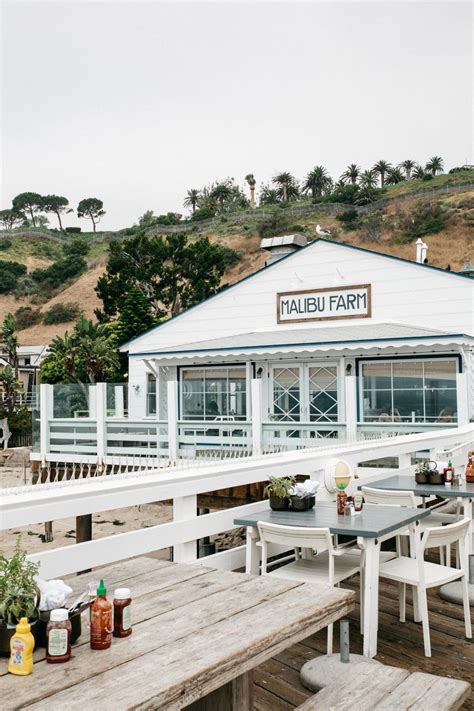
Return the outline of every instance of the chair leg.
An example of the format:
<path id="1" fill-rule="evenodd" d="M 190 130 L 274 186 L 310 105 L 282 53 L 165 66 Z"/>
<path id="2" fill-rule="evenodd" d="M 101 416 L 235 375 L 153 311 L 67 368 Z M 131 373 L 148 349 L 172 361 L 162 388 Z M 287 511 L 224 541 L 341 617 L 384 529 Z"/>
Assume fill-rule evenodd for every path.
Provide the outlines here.
<path id="1" fill-rule="evenodd" d="M 422 588 L 418 587 L 418 600 L 422 622 L 423 629 L 423 633 L 425 656 L 431 657 L 431 652 L 430 635 L 428 614 L 427 599 L 426 588 Z"/>
<path id="2" fill-rule="evenodd" d="M 440 547 L 439 551 L 440 559 L 440 564 L 444 566 L 445 564 L 445 554 L 444 547 Z"/>
<path id="3" fill-rule="evenodd" d="M 399 583 L 399 616 L 400 622 L 405 622 L 406 616 L 406 584 L 402 583 Z"/>
<path id="4" fill-rule="evenodd" d="M 465 626 L 466 638 L 472 639 L 472 630 L 471 619 L 470 606 L 469 593 L 468 580 L 467 575 L 464 575 L 462 579 L 463 597 L 464 614 L 465 622 Z"/>
<path id="5" fill-rule="evenodd" d="M 331 655 L 333 652 L 333 624 L 330 624 L 327 629 L 327 655 Z"/>
<path id="6" fill-rule="evenodd" d="M 420 612 L 419 599 L 418 588 L 415 586 L 412 587 L 413 610 L 414 617 L 414 621 L 418 623 L 422 620 Z"/>
<path id="7" fill-rule="evenodd" d="M 360 570 L 360 632 L 363 636 L 364 630 L 364 593 L 365 585 L 364 587 L 365 577 L 364 565 L 362 562 Z"/>
<path id="8" fill-rule="evenodd" d="M 446 565 L 447 567 L 451 567 L 451 546 L 449 543 L 446 547 Z"/>

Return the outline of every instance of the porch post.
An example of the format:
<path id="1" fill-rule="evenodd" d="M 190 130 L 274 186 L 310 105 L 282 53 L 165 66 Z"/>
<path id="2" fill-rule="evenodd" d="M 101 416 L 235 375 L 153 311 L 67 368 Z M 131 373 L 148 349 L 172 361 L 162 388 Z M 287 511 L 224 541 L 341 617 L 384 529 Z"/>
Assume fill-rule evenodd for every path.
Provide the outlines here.
<path id="1" fill-rule="evenodd" d="M 54 396 L 53 385 L 45 384 L 40 384 L 40 450 L 41 460 L 43 461 L 49 452 L 49 421 L 52 417 L 53 413 L 53 398 Z"/>
<path id="2" fill-rule="evenodd" d="M 464 371 L 457 374 L 456 378 L 457 390 L 457 406 L 458 424 L 460 427 L 469 423 L 468 385 L 467 371 L 465 368 Z"/>
<path id="3" fill-rule="evenodd" d="M 124 394 L 123 385 L 114 386 L 115 410 L 115 415 L 117 418 L 124 419 Z"/>
<path id="4" fill-rule="evenodd" d="M 193 521 L 197 516 L 197 499 L 196 495 L 190 495 L 173 499 L 173 521 L 189 520 L 189 527 L 193 529 Z M 193 563 L 197 557 L 197 548 L 196 539 L 191 541 L 173 546 L 173 561 L 181 563 Z"/>
<path id="5" fill-rule="evenodd" d="M 97 383 L 95 386 L 95 406 L 96 426 L 97 448 L 97 458 L 99 466 L 100 466 L 106 455 L 107 444 L 106 421 L 106 383 Z"/>
<path id="6" fill-rule="evenodd" d="M 262 452 L 262 383 L 262 379 L 251 379 L 251 399 L 252 439 L 252 454 L 259 456 Z"/>
<path id="7" fill-rule="evenodd" d="M 178 442 L 178 386 L 176 379 L 168 380 L 167 387 L 168 423 L 168 439 L 169 457 L 170 461 L 175 462 L 178 458 L 179 451 Z"/>
<path id="8" fill-rule="evenodd" d="M 345 376 L 345 406 L 346 428 L 346 436 L 348 441 L 352 441 L 356 440 L 357 434 L 357 377 L 351 374 Z"/>

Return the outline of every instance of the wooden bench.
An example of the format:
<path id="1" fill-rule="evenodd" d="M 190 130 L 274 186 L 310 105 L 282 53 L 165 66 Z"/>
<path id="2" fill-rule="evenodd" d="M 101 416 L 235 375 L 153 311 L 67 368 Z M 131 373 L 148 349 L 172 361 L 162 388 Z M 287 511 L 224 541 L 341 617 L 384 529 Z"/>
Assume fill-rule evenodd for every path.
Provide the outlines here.
<path id="1" fill-rule="evenodd" d="M 389 666 L 371 666 L 362 664 L 351 667 L 348 663 L 348 672 L 310 698 L 304 703 L 297 707 L 297 711 L 371 711 L 444 711 L 460 708 L 466 699 L 470 697 L 471 685 L 465 681 L 418 672 L 411 673 L 403 669 Z"/>

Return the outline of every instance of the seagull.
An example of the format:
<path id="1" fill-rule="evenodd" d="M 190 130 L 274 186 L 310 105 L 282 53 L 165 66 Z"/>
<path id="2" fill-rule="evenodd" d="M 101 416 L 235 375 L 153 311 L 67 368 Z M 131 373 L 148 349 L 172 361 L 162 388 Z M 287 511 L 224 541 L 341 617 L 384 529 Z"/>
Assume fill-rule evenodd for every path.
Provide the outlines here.
<path id="1" fill-rule="evenodd" d="M 329 229 L 321 227 L 318 223 L 316 227 L 316 232 L 318 235 L 325 236 L 331 236 L 331 232 Z"/>

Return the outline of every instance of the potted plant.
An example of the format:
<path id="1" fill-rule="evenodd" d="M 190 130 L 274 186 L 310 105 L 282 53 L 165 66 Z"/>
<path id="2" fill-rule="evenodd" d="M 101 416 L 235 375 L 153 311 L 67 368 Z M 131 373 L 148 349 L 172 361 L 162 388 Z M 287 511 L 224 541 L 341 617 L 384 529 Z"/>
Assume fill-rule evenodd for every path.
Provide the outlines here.
<path id="1" fill-rule="evenodd" d="M 290 501 L 291 509 L 297 511 L 304 511 L 313 508 L 315 504 L 315 496 L 320 485 L 318 481 L 307 480 L 306 481 L 294 484 L 290 492 Z"/>
<path id="2" fill-rule="evenodd" d="M 289 508 L 289 496 L 295 481 L 294 477 L 283 477 L 269 476 L 263 494 L 269 498 L 270 508 L 273 510 L 284 510 Z"/>
<path id="3" fill-rule="evenodd" d="M 0 655 L 8 656 L 10 652 L 10 640 L 21 617 L 27 617 L 32 627 L 32 633 L 35 634 L 36 623 L 38 618 L 38 610 L 39 592 L 36 582 L 36 578 L 39 568 L 39 563 L 35 563 L 26 559 L 26 552 L 21 547 L 21 537 L 18 535 L 13 555 L 9 560 L 0 551 Z"/>

